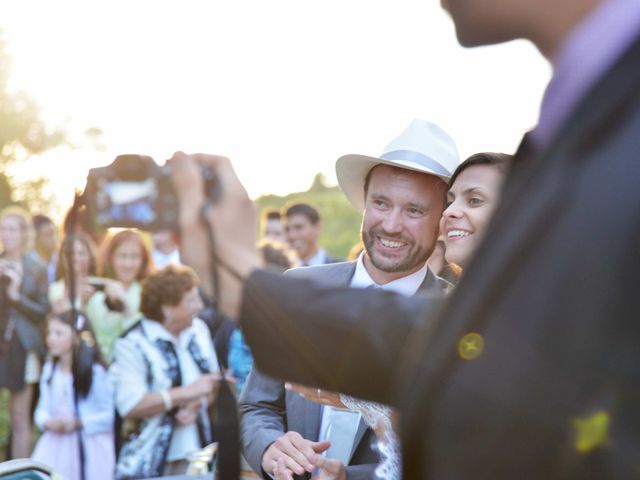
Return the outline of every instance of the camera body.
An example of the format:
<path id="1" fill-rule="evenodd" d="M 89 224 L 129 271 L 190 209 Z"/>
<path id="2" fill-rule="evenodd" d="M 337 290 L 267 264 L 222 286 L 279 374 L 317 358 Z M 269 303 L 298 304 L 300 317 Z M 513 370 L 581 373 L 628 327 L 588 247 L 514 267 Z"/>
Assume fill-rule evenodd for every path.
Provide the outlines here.
<path id="1" fill-rule="evenodd" d="M 92 229 L 102 229 L 110 227 L 136 228 L 148 231 L 165 230 L 178 230 L 179 208 L 178 201 L 169 176 L 170 171 L 168 166 L 160 167 L 150 156 L 133 154 L 120 155 L 108 166 L 90 169 L 83 197 Z"/>

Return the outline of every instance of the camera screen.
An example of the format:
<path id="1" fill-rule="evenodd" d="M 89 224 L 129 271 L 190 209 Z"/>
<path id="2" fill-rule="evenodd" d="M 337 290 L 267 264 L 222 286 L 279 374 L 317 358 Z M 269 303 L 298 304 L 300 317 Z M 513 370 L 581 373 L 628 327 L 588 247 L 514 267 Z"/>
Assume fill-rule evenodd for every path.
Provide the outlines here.
<path id="1" fill-rule="evenodd" d="M 159 193 L 155 178 L 150 178 L 140 182 L 120 181 L 109 181 L 101 179 L 96 197 L 96 222 L 102 226 L 108 226 L 132 223 L 142 225 L 151 225 L 157 220 L 156 206 Z"/>

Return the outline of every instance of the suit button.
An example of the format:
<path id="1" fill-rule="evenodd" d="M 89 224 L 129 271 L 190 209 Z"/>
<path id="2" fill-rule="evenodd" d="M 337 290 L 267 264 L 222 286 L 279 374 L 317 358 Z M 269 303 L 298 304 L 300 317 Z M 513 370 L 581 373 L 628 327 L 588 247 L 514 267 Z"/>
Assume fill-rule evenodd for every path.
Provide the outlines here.
<path id="1" fill-rule="evenodd" d="M 468 333 L 461 338 L 458 344 L 458 353 L 461 358 L 465 360 L 473 360 L 480 356 L 484 349 L 484 339 L 479 333 Z"/>

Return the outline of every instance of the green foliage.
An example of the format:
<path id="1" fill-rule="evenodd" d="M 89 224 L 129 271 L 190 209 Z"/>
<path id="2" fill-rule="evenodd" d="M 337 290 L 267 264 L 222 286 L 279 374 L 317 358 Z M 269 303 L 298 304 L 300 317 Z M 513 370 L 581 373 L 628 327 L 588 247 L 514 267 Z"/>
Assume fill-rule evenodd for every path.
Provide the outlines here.
<path id="1" fill-rule="evenodd" d="M 338 187 L 326 187 L 322 174 L 317 174 L 310 189 L 305 192 L 292 193 L 285 196 L 267 195 L 259 197 L 256 201 L 260 214 L 266 209 L 280 209 L 286 204 L 299 201 L 311 204 L 320 212 L 323 227 L 319 243 L 331 254 L 344 258 L 348 256 L 350 250 L 359 240 L 359 231 L 362 215 L 348 201 Z"/>
<path id="2" fill-rule="evenodd" d="M 44 178 L 39 178 L 29 182 L 22 182 L 18 185 L 8 172 L 8 168 L 12 163 L 24 160 L 31 155 L 40 153 L 48 149 L 61 144 L 66 137 L 62 130 L 49 128 L 40 118 L 40 111 L 38 106 L 32 98 L 24 92 L 11 92 L 8 87 L 8 83 L 10 76 L 10 59 L 6 53 L 5 42 L 0 33 L 0 172 L 0 207 L 13 203 L 23 203 L 33 210 L 39 207 L 48 205 L 52 199 L 52 195 L 46 195 L 44 187 L 49 182 Z"/>

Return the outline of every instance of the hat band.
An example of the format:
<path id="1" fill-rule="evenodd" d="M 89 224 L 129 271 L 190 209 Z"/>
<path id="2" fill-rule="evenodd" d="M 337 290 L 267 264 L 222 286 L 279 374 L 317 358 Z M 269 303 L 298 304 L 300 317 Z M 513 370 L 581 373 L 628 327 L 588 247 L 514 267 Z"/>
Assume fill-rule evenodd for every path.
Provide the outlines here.
<path id="1" fill-rule="evenodd" d="M 448 177 L 452 174 L 446 170 L 441 164 L 429 157 L 418 152 L 409 150 L 397 150 L 385 153 L 379 157 L 384 160 L 393 161 L 408 161 L 421 164 L 421 166 L 431 169 L 434 173 Z"/>

